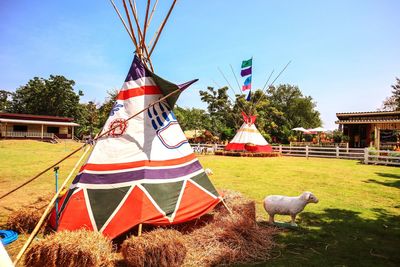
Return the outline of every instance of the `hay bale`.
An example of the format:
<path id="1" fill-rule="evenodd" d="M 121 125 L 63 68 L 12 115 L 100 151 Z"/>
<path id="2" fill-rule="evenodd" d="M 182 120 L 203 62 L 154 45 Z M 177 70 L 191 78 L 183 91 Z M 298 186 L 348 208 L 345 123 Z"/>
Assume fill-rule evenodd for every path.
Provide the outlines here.
<path id="1" fill-rule="evenodd" d="M 111 266 L 113 263 L 114 256 L 112 252 L 112 245 L 110 241 L 100 233 L 86 230 L 79 230 L 75 231 L 63 231 L 49 235 L 45 238 L 34 242 L 26 253 L 25 255 L 24 262 L 25 266 L 39 267 L 44 266 L 52 267 L 59 266 L 83 266 L 87 267 L 104 266 Z"/>
<path id="2" fill-rule="evenodd" d="M 166 266 L 164 267 L 171 266 L 172 267 L 181 266 L 185 258 L 187 251 L 182 238 L 182 234 L 176 230 L 160 228 L 153 231 L 146 233 L 139 237 L 133 236 L 123 242 L 121 247 L 121 251 L 127 265 L 128 266 L 144 266 L 149 267 Z"/>
<path id="3" fill-rule="evenodd" d="M 183 266 L 213 266 L 223 264 L 229 264 L 263 262 L 270 258 L 270 251 L 274 246 L 273 237 L 278 231 L 273 227 L 263 227 L 258 225 L 256 221 L 256 211 L 254 201 L 248 199 L 238 192 L 227 190 L 223 190 L 224 199 L 229 208 L 233 211 L 231 215 L 224 206 L 220 206 L 215 209 L 214 215 L 214 219 L 184 236 L 185 245 L 188 247 L 188 253 Z"/>
<path id="4" fill-rule="evenodd" d="M 54 194 L 47 194 L 37 198 L 34 202 L 17 210 L 12 212 L 9 216 L 5 225 L 6 228 L 16 231 L 20 233 L 28 233 L 32 232 L 41 217 L 45 207 L 47 206 Z"/>

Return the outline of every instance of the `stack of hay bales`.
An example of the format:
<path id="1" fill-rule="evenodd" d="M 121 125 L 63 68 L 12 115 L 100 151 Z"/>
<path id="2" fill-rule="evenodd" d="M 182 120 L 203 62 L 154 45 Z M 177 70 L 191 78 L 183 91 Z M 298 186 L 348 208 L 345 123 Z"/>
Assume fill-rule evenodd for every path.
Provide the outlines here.
<path id="1" fill-rule="evenodd" d="M 121 251 L 127 265 L 134 267 L 140 266 L 153 267 L 177 267 L 182 265 L 186 255 L 187 250 L 184 244 L 182 234 L 176 230 L 170 229 L 161 228 L 145 233 L 138 237 L 133 236 L 125 240 L 122 245 Z"/>
<path id="2" fill-rule="evenodd" d="M 48 235 L 43 239 L 34 242 L 25 255 L 25 266 L 146 266 L 211 266 L 243 263 L 266 262 L 271 256 L 271 250 L 274 246 L 273 237 L 277 232 L 276 228 L 257 225 L 255 202 L 246 198 L 238 192 L 223 190 L 224 199 L 231 212 L 221 203 L 211 213 L 207 214 L 196 220 L 173 226 L 166 227 L 150 228 L 140 237 L 131 236 L 122 243 L 118 254 L 112 248 L 112 243 L 100 233 L 82 230 L 76 231 L 64 231 Z M 27 227 L 14 219 L 8 219 L 14 226 L 19 224 L 18 228 L 26 231 Z M 116 259 L 119 254 L 122 259 Z"/>
<path id="3" fill-rule="evenodd" d="M 221 205 L 216 209 L 213 220 L 202 227 L 196 229 L 185 236 L 185 244 L 188 249 L 188 254 L 185 260 L 184 266 L 213 266 L 221 264 L 248 263 L 267 261 L 270 257 L 271 250 L 274 246 L 273 237 L 276 233 L 276 229 L 271 227 L 262 227 L 257 225 L 255 203 L 237 192 L 227 190 L 222 192 L 227 205 L 232 211 L 231 215 L 225 207 Z"/>
<path id="4" fill-rule="evenodd" d="M 15 211 L 10 214 L 4 227 L 7 229 L 11 229 L 20 233 L 31 233 L 40 219 L 45 208 L 50 202 L 53 195 L 49 193 L 40 197 L 34 202 Z"/>
<path id="5" fill-rule="evenodd" d="M 25 266 L 38 267 L 47 266 L 45 267 L 68 266 L 93 267 L 100 266 L 112 266 L 114 258 L 111 241 L 98 232 L 82 230 L 75 231 L 63 231 L 53 234 L 48 235 L 43 239 L 34 242 L 26 253 L 24 261 Z"/>

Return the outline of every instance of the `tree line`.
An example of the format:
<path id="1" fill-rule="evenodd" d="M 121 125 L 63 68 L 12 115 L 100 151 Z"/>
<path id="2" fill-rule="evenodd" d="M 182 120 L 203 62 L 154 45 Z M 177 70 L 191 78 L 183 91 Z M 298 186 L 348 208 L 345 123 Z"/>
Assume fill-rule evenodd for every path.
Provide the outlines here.
<path id="1" fill-rule="evenodd" d="M 286 143 L 290 141 L 294 133 L 290 130 L 295 127 L 314 128 L 322 125 L 320 114 L 316 109 L 316 104 L 312 97 L 303 95 L 298 86 L 287 84 L 283 84 L 276 86 L 271 86 L 266 91 L 256 90 L 251 93 L 251 101 L 247 101 L 244 95 L 229 96 L 227 87 L 218 88 L 210 87 L 200 91 L 200 99 L 207 104 L 207 109 L 187 108 L 175 106 L 174 111 L 183 130 L 207 130 L 222 141 L 231 139 L 243 122 L 241 112 L 257 116 L 256 125 L 261 134 L 270 142 L 277 142 Z M 80 103 L 80 98 L 84 92 L 74 90 L 75 82 L 61 75 L 50 75 L 48 79 L 35 77 L 19 88 L 14 92 L 0 90 L 0 112 L 4 112 L 71 117 L 80 125 L 76 132 L 78 137 L 85 135 L 95 135 L 101 130 L 114 104 L 117 94 L 116 90 L 108 92 L 108 97 L 101 104 L 90 101 L 86 103 Z M 400 110 L 400 81 L 397 77 L 396 84 L 392 85 L 393 95 L 383 102 L 383 110 Z"/>

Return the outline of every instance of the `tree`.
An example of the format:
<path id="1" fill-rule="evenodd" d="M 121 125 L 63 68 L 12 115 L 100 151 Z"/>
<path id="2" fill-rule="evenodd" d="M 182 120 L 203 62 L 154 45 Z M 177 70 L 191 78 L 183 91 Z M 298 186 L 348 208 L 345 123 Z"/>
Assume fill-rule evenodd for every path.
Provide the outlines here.
<path id="1" fill-rule="evenodd" d="M 10 97 L 12 97 L 13 93 L 10 92 L 5 90 L 0 90 L 0 112 L 4 112 L 8 111 L 9 108 L 11 104 Z"/>
<path id="2" fill-rule="evenodd" d="M 231 139 L 233 137 L 234 133 L 233 129 L 235 128 L 235 114 L 233 111 L 232 103 L 229 99 L 229 97 L 227 93 L 228 87 L 220 88 L 216 90 L 212 87 L 207 87 L 207 91 L 200 91 L 201 100 L 207 103 L 208 105 L 207 109 L 210 120 L 210 125 L 208 130 L 215 136 L 219 136 L 221 140 Z"/>
<path id="3" fill-rule="evenodd" d="M 83 95 L 80 90 L 78 94 L 74 92 L 73 86 L 76 84 L 73 80 L 69 80 L 63 76 L 59 75 L 50 75 L 49 79 L 35 77 L 32 79 L 25 85 L 18 88 L 12 98 L 11 105 L 9 111 L 16 113 L 23 113 L 41 115 L 47 115 L 69 117 L 77 119 L 81 113 L 80 111 L 79 98 Z"/>
<path id="4" fill-rule="evenodd" d="M 116 102 L 117 96 L 119 91 L 115 89 L 112 90 L 108 91 L 107 90 L 108 96 L 107 98 L 106 98 L 104 103 L 99 107 L 98 112 L 99 112 L 98 127 L 101 129 L 106 122 L 110 113 Z"/>
<path id="5" fill-rule="evenodd" d="M 173 111 L 178 120 L 181 127 L 183 131 L 190 130 L 198 130 L 209 129 L 210 125 L 211 125 L 208 114 L 206 114 L 205 110 L 196 108 L 182 108 L 178 106 L 176 106 Z"/>
<path id="6" fill-rule="evenodd" d="M 396 77 L 396 83 L 390 87 L 392 87 L 392 96 L 391 96 L 387 98 L 383 101 L 383 104 L 381 109 L 385 111 L 389 111 L 400 110 L 400 79 Z"/>
<path id="7" fill-rule="evenodd" d="M 288 142 L 288 139 L 291 133 L 291 129 L 296 127 L 313 128 L 321 126 L 322 122 L 320 118 L 320 113 L 315 109 L 316 105 L 311 96 L 304 96 L 298 87 L 287 84 L 285 85 L 280 85 L 277 87 L 269 87 L 267 97 L 269 99 L 271 106 L 275 108 L 277 112 L 281 112 L 282 116 L 277 116 L 277 125 L 280 126 L 271 134 L 278 138 L 278 141 L 284 142 Z"/>

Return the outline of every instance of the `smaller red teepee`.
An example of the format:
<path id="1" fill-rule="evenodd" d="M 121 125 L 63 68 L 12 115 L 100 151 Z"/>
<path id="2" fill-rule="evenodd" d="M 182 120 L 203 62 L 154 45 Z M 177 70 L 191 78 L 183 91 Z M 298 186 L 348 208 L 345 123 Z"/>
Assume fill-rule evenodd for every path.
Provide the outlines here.
<path id="1" fill-rule="evenodd" d="M 272 148 L 258 130 L 255 125 L 256 116 L 251 116 L 246 114 L 242 112 L 244 122 L 237 132 L 233 139 L 229 143 L 225 148 L 226 151 L 239 151 L 260 152 L 272 152 Z"/>

